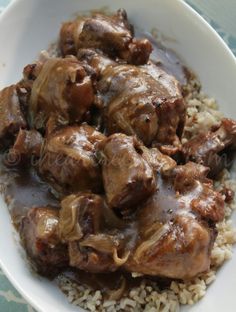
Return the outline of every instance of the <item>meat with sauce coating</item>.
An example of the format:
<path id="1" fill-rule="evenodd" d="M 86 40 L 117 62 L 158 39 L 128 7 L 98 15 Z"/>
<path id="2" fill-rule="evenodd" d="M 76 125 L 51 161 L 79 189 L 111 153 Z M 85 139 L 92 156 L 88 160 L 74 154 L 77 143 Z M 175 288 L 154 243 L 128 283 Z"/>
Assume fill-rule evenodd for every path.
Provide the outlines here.
<path id="1" fill-rule="evenodd" d="M 13 146 L 10 150 L 9 152 L 14 154 L 15 153 L 22 158 L 20 159 L 23 160 L 26 158 L 30 158 L 32 156 L 40 157 L 41 150 L 43 143 L 43 138 L 41 134 L 37 131 L 33 129 L 34 130 L 28 130 L 20 129 L 20 130 L 16 138 L 15 142 Z"/>
<path id="2" fill-rule="evenodd" d="M 229 152 L 235 150 L 236 146 L 236 122 L 231 119 L 223 118 L 221 124 L 218 129 L 206 133 L 202 133 L 198 135 L 184 144 L 182 149 L 184 157 L 186 162 L 193 161 L 204 165 L 210 168 L 210 175 L 213 177 L 217 175 L 221 171 L 225 168 L 229 168 L 232 163 L 232 161 L 229 156 Z"/>
<path id="3" fill-rule="evenodd" d="M 30 162 L 30 165 L 34 165 L 37 163 L 33 161 L 38 159 L 40 156 L 43 143 L 43 138 L 41 134 L 37 131 L 35 130 L 30 130 L 20 129 L 15 140 L 15 142 L 12 148 L 10 148 L 4 160 L 4 164 L 9 167 L 14 167 L 18 166 L 18 167 L 22 165 Z"/>
<path id="4" fill-rule="evenodd" d="M 50 58 L 45 61 L 46 62 L 35 64 L 31 71 L 27 70 L 27 74 L 25 74 L 31 82 L 31 92 L 29 108 L 30 121 L 32 126 L 38 129 L 44 128 L 48 120 L 52 116 L 61 122 L 61 124 L 65 124 L 84 121 L 86 115 L 90 109 L 94 101 L 93 79 L 87 66 L 84 65 L 74 58 Z"/>
<path id="5" fill-rule="evenodd" d="M 17 85 L 12 85 L 7 87 L 0 91 L 0 147 L 2 147 L 9 144 L 9 141 L 11 141 L 21 128 L 26 128 L 27 126 L 26 120 L 21 108 L 18 91 L 17 90 Z"/>
<path id="6" fill-rule="evenodd" d="M 59 215 L 58 210 L 50 207 L 39 207 L 35 208 L 31 208 L 23 219 L 21 224 L 20 233 L 21 237 L 27 253 L 30 259 L 32 264 L 37 272 L 48 277 L 52 277 L 68 265 L 68 253 L 67 246 L 61 242 L 58 229 Z"/>
<path id="7" fill-rule="evenodd" d="M 189 279 L 199 274 L 208 270 L 210 266 L 210 257 L 211 251 L 215 237 L 214 231 L 204 222 L 196 220 L 192 214 L 178 214 L 175 219 L 164 224 L 160 224 L 158 220 L 156 224 L 153 223 L 151 229 L 149 223 L 147 223 L 144 229 L 143 227 L 140 233 L 142 236 L 139 244 L 132 255 L 129 258 L 125 265 L 126 270 L 147 275 L 181 279 Z"/>
<path id="8" fill-rule="evenodd" d="M 104 124 L 107 134 L 119 132 L 129 135 L 136 135 L 145 145 L 149 146 L 153 144 L 159 146 L 164 152 L 164 147 L 167 146 L 168 153 L 173 153 L 181 146 L 180 142 L 185 122 L 186 107 L 180 89 L 179 83 L 173 76 L 169 75 L 152 63 L 142 66 L 134 66 L 115 62 L 110 60 L 100 53 L 90 50 L 83 49 L 78 54 L 79 59 L 87 62 L 96 72 L 99 79 L 97 84 L 98 96 L 104 119 Z"/>
<path id="9" fill-rule="evenodd" d="M 76 192 L 86 190 L 91 190 L 95 192 L 100 192 L 102 189 L 102 174 L 96 155 L 96 149 L 95 144 L 103 140 L 105 136 L 88 125 L 85 124 L 80 126 L 68 126 L 52 132 L 46 137 L 44 145 L 42 149 L 41 157 L 39 163 L 39 171 L 42 177 L 46 179 L 53 187 L 61 193 Z"/>
<path id="10" fill-rule="evenodd" d="M 119 247 L 119 241 L 115 236 L 102 232 L 104 229 L 105 216 L 104 215 L 105 211 L 104 208 L 106 204 L 104 200 L 101 196 L 90 193 L 79 193 L 70 195 L 63 199 L 61 206 L 59 226 L 62 239 L 68 243 L 70 264 L 73 267 L 90 272 L 97 273 L 113 271 L 118 268 L 113 256 L 115 249 Z"/>
<path id="11" fill-rule="evenodd" d="M 125 265 L 125 269 L 129 271 L 148 275 L 182 279 L 189 279 L 209 269 L 210 263 L 210 256 L 213 244 L 217 233 L 212 225 L 224 219 L 224 201 L 222 195 L 214 190 L 211 181 L 206 178 L 208 169 L 200 165 L 193 163 L 189 163 L 184 166 L 177 166 L 169 170 L 165 171 L 159 176 L 157 190 L 139 209 L 136 216 L 138 224 L 138 231 L 140 239 Z"/>
<path id="12" fill-rule="evenodd" d="M 129 135 L 136 135 L 144 144 L 149 146 L 154 143 L 158 143 L 161 145 L 179 145 L 179 137 L 181 137 L 185 118 L 185 104 L 175 79 L 156 67 L 155 71 L 159 73 L 159 79 L 149 73 L 148 66 L 144 67 L 134 67 L 130 65 L 116 65 L 118 66 L 108 68 L 103 73 L 98 85 L 98 89 L 104 100 L 105 112 L 105 123 L 109 134 L 117 132 L 123 132 Z"/>
<path id="13" fill-rule="evenodd" d="M 156 179 L 152 168 L 142 157 L 139 152 L 139 148 L 141 145 L 134 137 L 130 137 L 123 134 L 119 134 L 118 133 L 110 136 L 99 144 L 99 149 L 101 158 L 102 166 L 103 179 L 108 205 L 121 211 L 124 209 L 134 208 L 143 200 L 144 200 L 155 191 L 156 183 Z"/>
<path id="14" fill-rule="evenodd" d="M 118 10 L 115 15 L 109 16 L 97 13 L 94 14 L 90 17 L 79 18 L 72 22 L 63 23 L 60 33 L 60 45 L 63 56 L 71 54 L 76 55 L 79 49 L 86 48 L 99 49 L 108 55 L 113 58 L 117 57 L 123 59 L 132 64 L 145 64 L 148 60 L 152 50 L 152 46 L 148 39 L 137 39 L 133 38 L 133 27 L 129 24 L 125 10 Z"/>

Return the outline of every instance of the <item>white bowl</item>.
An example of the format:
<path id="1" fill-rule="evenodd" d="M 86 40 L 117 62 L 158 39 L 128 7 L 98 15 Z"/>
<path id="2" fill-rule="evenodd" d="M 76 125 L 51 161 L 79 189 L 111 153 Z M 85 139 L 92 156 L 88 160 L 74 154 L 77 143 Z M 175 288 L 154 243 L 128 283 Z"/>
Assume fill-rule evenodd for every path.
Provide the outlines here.
<path id="1" fill-rule="evenodd" d="M 51 42 L 57 38 L 61 22 L 71 18 L 78 12 L 108 6 L 112 11 L 122 7 L 126 9 L 130 19 L 133 23 L 146 30 L 150 30 L 155 26 L 167 39 L 165 45 L 175 50 L 181 57 L 184 62 L 198 74 L 204 89 L 208 94 L 218 100 L 221 110 L 229 116 L 236 118 L 236 89 L 235 85 L 236 79 L 236 61 L 233 55 L 217 34 L 200 16 L 182 1 L 174 0 L 138 0 L 134 1 L 120 0 L 116 1 L 104 0 L 49 0 L 19 0 L 12 3 L 0 18 L 0 88 L 17 81 L 21 76 L 22 68 L 37 57 L 39 51 L 48 47 Z M 31 273 L 22 255 L 23 251 L 15 239 L 15 235 L 5 203 L 0 197 L 0 265 L 12 283 L 19 291 L 38 311 L 47 312 L 69 312 L 82 310 L 68 304 L 66 299 L 54 284 L 42 278 L 37 277 Z M 233 259 L 227 262 L 218 273 L 216 282 L 208 289 L 207 294 L 199 303 L 191 307 L 182 308 L 185 311 L 202 311 L 207 312 L 211 311 L 218 312 L 224 311 L 231 312 L 235 311 L 236 267 L 236 255 Z M 234 215 L 234 222 L 236 226 L 236 219 Z"/>

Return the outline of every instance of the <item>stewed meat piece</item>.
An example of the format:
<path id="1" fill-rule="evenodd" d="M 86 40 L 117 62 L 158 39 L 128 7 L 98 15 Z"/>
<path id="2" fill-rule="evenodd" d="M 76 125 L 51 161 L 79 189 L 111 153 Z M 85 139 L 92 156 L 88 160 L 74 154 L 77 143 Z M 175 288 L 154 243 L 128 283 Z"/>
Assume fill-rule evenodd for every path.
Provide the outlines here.
<path id="1" fill-rule="evenodd" d="M 144 146 L 140 146 L 140 152 L 142 156 L 149 164 L 153 169 L 155 173 L 163 173 L 176 167 L 176 162 L 170 157 L 160 152 L 161 151 L 157 148 L 148 148 Z"/>
<path id="2" fill-rule="evenodd" d="M 163 153 L 171 154 L 171 148 L 167 145 L 173 145 L 177 147 L 179 144 L 179 140 L 181 137 L 184 129 L 186 114 L 186 108 L 184 100 L 182 94 L 179 82 L 173 76 L 169 74 L 153 63 L 149 63 L 141 68 L 156 80 L 156 86 L 154 89 L 156 94 L 160 96 L 153 103 L 155 106 L 158 119 L 158 128 L 157 135 L 155 139 L 157 145 Z"/>
<path id="3" fill-rule="evenodd" d="M 99 106 L 103 108 L 103 116 L 105 128 L 108 134 L 120 132 L 130 135 L 136 135 L 146 146 L 157 145 L 164 153 L 169 154 L 175 153 L 180 147 L 180 140 L 183 130 L 185 122 L 186 107 L 181 93 L 179 84 L 177 80 L 152 63 L 139 67 L 120 63 L 111 60 L 102 54 L 90 49 L 83 49 L 78 52 L 78 59 L 86 62 L 95 70 L 99 80 L 97 84 L 98 94 L 97 98 Z"/>
<path id="4" fill-rule="evenodd" d="M 79 49 L 77 55 L 78 60 L 86 63 L 93 68 L 99 81 L 100 77 L 101 78 L 103 72 L 107 67 L 112 66 L 112 67 L 117 65 L 119 63 L 117 59 L 117 61 L 113 60 L 107 56 L 102 53 L 101 51 L 97 51 L 93 49 Z"/>
<path id="5" fill-rule="evenodd" d="M 158 186 L 157 190 L 139 209 L 136 216 L 138 224 L 138 231 L 140 239 L 125 265 L 125 267 L 128 271 L 157 276 L 172 278 L 184 279 L 191 278 L 209 269 L 210 263 L 210 256 L 216 233 L 213 224 L 223 219 L 224 215 L 224 202 L 221 194 L 213 190 L 212 181 L 206 178 L 208 169 L 200 165 L 193 163 L 189 163 L 184 166 L 178 166 L 162 173 L 158 179 Z"/>
<path id="6" fill-rule="evenodd" d="M 116 270 L 120 267 L 130 272 L 137 272 L 142 274 L 172 278 L 184 279 L 191 278 L 207 270 L 210 264 L 210 254 L 216 235 L 214 223 L 222 220 L 224 216 L 224 202 L 222 196 L 213 189 L 211 180 L 206 177 L 208 169 L 195 163 L 188 163 L 188 165 L 165 168 L 160 164 L 162 171 L 159 175 L 156 192 L 140 205 L 130 224 L 125 222 L 122 229 L 115 228 L 109 232 L 104 224 L 105 201 L 99 196 L 89 193 L 81 193 L 66 197 L 62 202 L 62 209 L 60 214 L 61 234 L 63 238 L 69 245 L 70 264 L 77 268 L 91 272 L 107 272 Z M 162 163 L 166 164 L 166 155 Z"/>
<path id="7" fill-rule="evenodd" d="M 95 273 L 104 273 L 116 271 L 119 267 L 114 260 L 114 247 L 119 248 L 119 241 L 116 240 L 114 236 L 110 236 L 107 234 L 99 234 L 97 235 L 90 235 L 86 238 L 80 241 L 74 241 L 69 243 L 69 247 L 70 265 L 77 268 L 88 272 Z"/>
<path id="8" fill-rule="evenodd" d="M 68 253 L 67 246 L 60 241 L 58 224 L 59 220 L 59 215 L 58 210 L 50 207 L 36 207 L 38 208 L 33 208 L 28 211 L 27 216 L 24 217 L 22 221 L 20 232 L 21 237 L 25 247 L 27 253 L 33 265 L 37 272 L 44 275 L 49 276 L 53 276 L 68 265 Z"/>
<path id="9" fill-rule="evenodd" d="M 25 80 L 31 81 L 31 92 L 29 109 L 31 125 L 38 129 L 44 127 L 50 116 L 56 117 L 63 124 L 78 122 L 83 121 L 85 116 L 88 112 L 94 100 L 93 79 L 93 71 L 91 72 L 87 65 L 84 65 L 73 57 L 69 58 L 50 58 L 44 62 L 36 64 L 26 69 L 25 70 Z"/>
<path id="10" fill-rule="evenodd" d="M 99 146 L 102 165 L 104 187 L 105 189 L 108 205 L 114 208 L 121 210 L 130 208 L 134 209 L 142 200 L 144 200 L 155 191 L 156 183 L 156 179 L 152 168 L 144 158 L 142 158 L 140 147 L 142 146 L 136 138 L 122 134 L 113 134 L 105 140 L 101 142 Z"/>
<path id="11" fill-rule="evenodd" d="M 126 270 L 152 276 L 156 276 L 180 279 L 188 279 L 208 270 L 210 266 L 210 256 L 216 234 L 214 230 L 209 227 L 206 222 L 199 221 L 191 214 L 183 214 L 185 213 L 176 215 L 175 219 L 172 220 L 163 224 L 159 222 L 159 218 L 153 220 L 152 227 L 149 222 L 140 231 L 141 237 L 140 242 L 133 254 L 129 258 L 125 265 Z M 149 208 L 146 212 L 146 213 L 150 213 Z"/>
<path id="12" fill-rule="evenodd" d="M 100 192 L 102 189 L 102 177 L 101 170 L 96 157 L 96 144 L 104 139 L 105 136 L 88 125 L 85 124 L 80 126 L 68 126 L 52 132 L 46 138 L 42 150 L 39 166 L 39 172 L 56 190 L 62 193 L 66 193 L 74 191 L 89 190 L 96 192 Z"/>
<path id="13" fill-rule="evenodd" d="M 145 64 L 148 60 L 152 50 L 152 46 L 148 39 L 134 39 L 133 27 L 129 24 L 125 10 L 118 10 L 116 14 L 111 16 L 107 16 L 99 13 L 94 14 L 90 17 L 83 17 L 71 22 L 64 23 L 61 29 L 60 36 L 60 45 L 63 56 L 71 54 L 76 55 L 77 51 L 82 48 L 88 48 L 99 49 L 108 55 L 113 58 L 117 57 L 123 59 L 132 64 Z"/>
<path id="14" fill-rule="evenodd" d="M 173 186 L 175 191 L 184 196 L 180 201 L 182 206 L 182 201 L 190 200 L 190 209 L 196 214 L 200 215 L 200 217 L 208 221 L 217 222 L 222 221 L 224 217 L 224 201 L 222 195 L 218 192 L 213 189 L 213 181 L 207 178 L 209 168 L 192 162 L 188 162 L 188 163 L 182 166 L 178 166 L 171 171 L 173 172 L 165 173 L 165 177 L 171 178 L 173 181 Z"/>
<path id="15" fill-rule="evenodd" d="M 26 128 L 27 124 L 23 113 L 21 107 L 18 94 L 17 85 L 12 85 L 7 87 L 0 91 L 0 147 L 2 147 L 6 144 L 8 144 L 9 140 L 11 141 L 13 137 L 17 134 L 20 128 Z"/>
<path id="16" fill-rule="evenodd" d="M 106 233 L 100 233 L 104 225 L 104 208 L 106 204 L 101 196 L 90 193 L 79 193 L 70 195 L 63 199 L 61 206 L 59 228 L 60 226 L 60 234 L 63 240 L 68 243 L 69 248 L 70 266 L 96 273 L 113 271 L 117 269 L 118 265 L 116 264 L 113 256 L 115 252 L 115 248 L 118 249 L 119 245 L 119 240 L 114 235 L 110 235 Z"/>
<path id="17" fill-rule="evenodd" d="M 183 152 L 185 161 L 193 161 L 204 165 L 210 168 L 210 175 L 215 176 L 223 169 L 228 167 L 232 164 L 232 160 L 228 152 L 234 150 L 236 147 L 236 122 L 233 120 L 224 118 L 221 123 L 220 127 L 214 131 L 208 131 L 210 132 L 200 134 L 193 138 L 183 145 Z"/>
<path id="18" fill-rule="evenodd" d="M 34 157 L 38 159 L 40 156 L 42 146 L 43 142 L 43 138 L 42 136 L 38 131 L 34 130 L 28 130 L 20 129 L 17 136 L 14 144 L 12 148 L 10 148 L 6 158 L 5 159 L 5 164 L 8 166 L 18 166 L 24 163 L 30 159 L 34 160 L 30 157 Z"/>
<path id="19" fill-rule="evenodd" d="M 102 78 L 98 84 L 98 89 L 103 100 L 106 111 L 105 116 L 107 130 L 109 134 L 117 132 L 123 132 L 129 135 L 135 135 L 144 142 L 145 146 L 154 143 L 160 143 L 160 145 L 179 145 L 179 138 L 181 137 L 185 120 L 185 105 L 176 79 L 155 66 L 155 75 L 153 74 L 154 70 L 149 70 L 149 65 L 141 67 L 136 67 L 129 65 L 118 65 L 114 67 L 109 66 L 102 74 Z"/>
<path id="20" fill-rule="evenodd" d="M 14 145 L 13 144 L 12 150 L 18 153 L 19 155 L 26 156 L 34 155 L 38 157 L 40 156 L 40 153 L 43 142 L 43 138 L 41 134 L 37 131 L 33 129 L 34 130 L 26 130 L 20 129 L 20 130 L 16 138 Z"/>

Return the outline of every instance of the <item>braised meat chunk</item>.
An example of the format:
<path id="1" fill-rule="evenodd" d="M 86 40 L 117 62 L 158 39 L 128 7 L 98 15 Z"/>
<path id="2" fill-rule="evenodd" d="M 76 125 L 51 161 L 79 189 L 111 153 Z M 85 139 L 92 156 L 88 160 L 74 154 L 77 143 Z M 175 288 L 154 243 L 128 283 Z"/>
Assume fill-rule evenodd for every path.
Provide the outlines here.
<path id="1" fill-rule="evenodd" d="M 185 105 L 179 87 L 178 83 L 175 78 L 167 74 L 156 66 L 149 65 L 141 67 L 137 67 L 130 65 L 117 65 L 115 66 L 108 66 L 102 73 L 102 78 L 98 84 L 98 89 L 104 105 L 105 117 L 105 124 L 108 134 L 118 132 L 122 132 L 129 135 L 136 135 L 145 145 L 149 146 L 153 143 L 157 143 L 160 145 L 172 145 L 177 147 L 180 145 L 179 138 L 181 137 L 185 120 Z"/>
<path id="2" fill-rule="evenodd" d="M 46 137 L 44 147 L 43 145 L 39 166 L 39 172 L 59 193 L 66 193 L 74 191 L 89 190 L 96 192 L 100 192 L 102 189 L 102 177 L 101 170 L 96 157 L 96 144 L 104 139 L 105 136 L 88 125 L 84 124 L 85 125 L 77 126 L 65 127 L 53 132 Z"/>
<path id="3" fill-rule="evenodd" d="M 14 144 L 11 150 L 13 152 L 18 153 L 18 155 L 29 157 L 32 155 L 39 157 L 40 155 L 41 149 L 43 142 L 43 138 L 41 134 L 38 131 L 34 130 L 26 130 L 20 129 L 20 130 L 17 136 Z"/>
<path id="4" fill-rule="evenodd" d="M 60 36 L 60 45 L 63 56 L 71 54 L 76 55 L 78 50 L 82 48 L 88 48 L 99 49 L 113 58 L 117 57 L 123 59 L 132 64 L 144 64 L 148 61 L 152 48 L 151 44 L 148 39 L 134 39 L 133 27 L 129 24 L 125 10 L 118 10 L 116 14 L 111 16 L 96 13 L 89 17 L 83 17 L 71 22 L 64 23 L 61 29 Z"/>
<path id="5" fill-rule="evenodd" d="M 198 135 L 183 145 L 183 153 L 186 161 L 193 161 L 204 165 L 210 168 L 210 175 L 215 176 L 223 169 L 229 167 L 232 163 L 232 159 L 229 157 L 233 154 L 228 152 L 235 150 L 236 146 L 236 122 L 233 120 L 224 118 L 221 123 L 220 127 L 216 130 L 201 134 Z"/>
<path id="6" fill-rule="evenodd" d="M 148 148 L 144 146 L 140 146 L 140 152 L 142 156 L 149 164 L 153 169 L 155 173 L 163 173 L 172 169 L 175 167 L 176 167 L 176 162 L 170 157 L 160 152 L 161 151 L 157 148 Z"/>
<path id="7" fill-rule="evenodd" d="M 112 66 L 112 67 L 117 65 L 118 63 L 117 61 L 113 60 L 107 56 L 105 55 L 100 51 L 99 51 L 92 49 L 79 49 L 77 55 L 77 57 L 79 61 L 87 63 L 96 73 L 98 80 L 101 78 L 103 72 L 107 67 Z"/>
<path id="8" fill-rule="evenodd" d="M 12 139 L 18 132 L 22 128 L 26 128 L 27 124 L 21 108 L 16 85 L 12 85 L 3 89 L 0 93 L 0 147 L 3 147 L 4 145 L 9 143 Z"/>
<path id="9" fill-rule="evenodd" d="M 30 165 L 33 165 L 33 161 L 39 158 L 41 153 L 41 150 L 43 142 L 43 138 L 41 134 L 37 131 L 35 130 L 28 130 L 20 129 L 14 143 L 13 147 L 9 149 L 9 151 L 5 158 L 4 162 L 6 166 L 11 167 L 19 166 L 28 163 L 30 159 L 32 161 Z"/>
<path id="10" fill-rule="evenodd" d="M 38 207 L 30 209 L 26 217 L 23 218 L 20 231 L 20 234 L 26 250 L 27 254 L 32 262 L 32 265 L 35 267 L 36 271 L 43 275 L 49 276 L 53 276 L 68 265 L 68 253 L 67 246 L 60 241 L 58 225 L 59 219 L 59 215 L 58 210 L 48 207 Z"/>
<path id="11" fill-rule="evenodd" d="M 210 263 L 210 255 L 215 237 L 215 233 L 206 223 L 197 221 L 193 215 L 183 214 L 184 215 L 178 214 L 175 219 L 164 224 L 158 222 L 158 218 L 155 224 L 154 222 L 151 229 L 149 222 L 140 232 L 141 236 L 140 243 L 133 254 L 128 260 L 125 265 L 126 270 L 143 274 L 154 276 L 158 276 L 181 279 L 189 279 L 209 269 Z"/>
<path id="12" fill-rule="evenodd" d="M 30 99 L 30 115 L 31 125 L 39 129 L 45 127 L 46 123 L 51 116 L 56 117 L 63 124 L 78 122 L 83 121 L 85 116 L 93 103 L 94 99 L 94 94 L 92 78 L 92 73 L 87 66 L 84 66 L 74 58 L 50 58 L 43 63 L 36 64 L 35 66 L 31 67 L 31 71 L 27 70 L 28 80 L 32 80 L 32 87 Z"/>
<path id="13" fill-rule="evenodd" d="M 156 179 L 153 171 L 150 165 L 144 160 L 140 154 L 139 149 L 141 145 L 134 137 L 130 137 L 123 134 L 114 134 L 109 137 L 99 145 L 102 165 L 104 187 L 105 189 L 108 205 L 114 208 L 121 210 L 130 208 L 135 209 L 135 206 L 152 194 L 154 192 L 156 185 Z"/>
<path id="14" fill-rule="evenodd" d="M 113 271 L 118 268 L 118 264 L 116 263 L 115 252 L 119 247 L 120 243 L 117 236 L 102 232 L 105 223 L 104 208 L 106 204 L 103 198 L 98 195 L 90 193 L 77 193 L 79 194 L 68 195 L 61 203 L 62 208 L 60 212 L 60 220 L 59 224 L 61 236 L 64 241 L 68 242 L 69 249 L 70 265 L 77 268 L 87 271 L 97 273 Z"/>
<path id="15" fill-rule="evenodd" d="M 115 246 L 119 247 L 119 242 L 112 236 L 101 234 L 96 235 L 91 235 L 86 238 L 80 242 L 76 241 L 69 242 L 69 246 L 70 264 L 71 266 L 88 272 L 95 273 L 103 273 L 112 272 L 117 270 L 119 266 L 115 262 L 113 258 L 113 253 L 114 255 L 113 248 Z M 105 245 L 105 247 L 102 246 Z"/>
<path id="16" fill-rule="evenodd" d="M 183 194 L 183 197 L 180 201 L 180 206 L 186 200 L 190 200 L 190 208 L 195 214 L 199 214 L 201 218 L 202 218 L 208 221 L 217 222 L 222 221 L 224 217 L 224 201 L 222 195 L 218 192 L 214 190 L 213 185 L 213 181 L 207 178 L 207 175 L 209 171 L 209 168 L 189 161 L 186 165 L 182 166 L 178 166 L 173 169 L 171 173 L 165 173 L 165 177 L 171 177 L 173 181 L 174 190 L 180 194 Z"/>
<path id="17" fill-rule="evenodd" d="M 104 125 L 108 134 L 120 132 L 130 135 L 135 135 L 148 146 L 152 144 L 158 146 L 164 153 L 169 154 L 175 153 L 180 146 L 180 139 L 183 132 L 185 121 L 186 109 L 178 81 L 172 76 L 168 74 L 152 63 L 139 67 L 115 62 L 100 53 L 90 49 L 83 49 L 78 52 L 78 59 L 86 62 L 95 70 L 99 80 L 97 84 L 98 92 L 99 104 L 103 109 Z"/>
<path id="18" fill-rule="evenodd" d="M 158 88 L 160 93 L 159 97 L 153 103 L 155 106 L 158 119 L 158 128 L 157 135 L 155 139 L 157 145 L 163 153 L 172 154 L 170 145 L 177 147 L 180 145 L 179 139 L 181 138 L 184 129 L 186 114 L 186 108 L 184 100 L 182 96 L 181 90 L 179 82 L 171 75 L 161 69 L 161 68 L 150 62 L 149 64 L 141 67 L 159 83 L 156 83 L 156 93 L 158 96 Z"/>
<path id="19" fill-rule="evenodd" d="M 126 269 L 132 272 L 136 272 L 148 275 L 160 276 L 172 278 L 185 279 L 191 278 L 209 269 L 211 251 L 216 235 L 216 230 L 211 225 L 224 219 L 224 202 L 221 194 L 213 190 L 212 181 L 206 178 L 208 169 L 200 165 L 193 163 L 189 163 L 184 166 L 177 166 L 168 171 L 163 172 L 158 179 L 158 187 L 156 192 L 140 207 L 136 217 L 138 224 L 138 231 L 140 239 L 125 265 Z"/>
<path id="20" fill-rule="evenodd" d="M 120 132 L 130 135 L 135 135 L 148 146 L 152 144 L 158 146 L 165 154 L 173 154 L 181 147 L 180 140 L 182 135 L 185 122 L 186 109 L 178 81 L 172 76 L 168 74 L 151 62 L 147 65 L 137 67 L 113 61 L 99 52 L 89 49 L 82 49 L 78 53 L 79 60 L 86 62 L 95 70 L 99 80 L 97 84 L 98 91 L 97 102 L 98 107 L 103 109 L 103 118 L 104 126 L 108 134 Z"/>

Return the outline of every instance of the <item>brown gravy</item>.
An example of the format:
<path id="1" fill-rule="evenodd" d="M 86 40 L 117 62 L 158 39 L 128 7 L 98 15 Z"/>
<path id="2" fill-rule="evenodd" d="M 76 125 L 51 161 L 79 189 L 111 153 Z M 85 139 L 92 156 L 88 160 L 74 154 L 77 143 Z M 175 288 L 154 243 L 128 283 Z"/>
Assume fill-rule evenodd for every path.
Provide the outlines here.
<path id="1" fill-rule="evenodd" d="M 40 179 L 35 169 L 26 166 L 18 168 L 8 168 L 4 166 L 2 159 L 0 161 L 0 183 L 5 186 L 4 189 L 4 194 L 14 226 L 18 229 L 22 218 L 24 217 L 29 209 L 33 207 L 48 206 L 59 207 L 59 200 L 51 193 L 49 185 Z M 76 283 L 86 285 L 95 290 L 101 290 L 107 297 L 112 296 L 113 292 L 122 287 L 124 282 L 124 292 L 122 295 L 133 287 L 138 287 L 144 278 L 142 276 L 133 278 L 130 273 L 119 270 L 115 272 L 95 274 L 71 268 L 61 273 L 65 277 Z M 133 224 L 133 226 L 127 228 L 127 232 L 129 231 L 132 237 L 131 237 L 129 245 L 133 244 L 137 234 L 134 228 L 138 224 Z M 159 287 L 165 287 L 169 283 L 169 279 L 155 278 L 151 278 L 158 282 Z M 163 184 L 162 189 L 163 196 L 172 194 L 172 190 L 167 189 Z M 165 219 L 169 217 L 170 212 L 168 208 L 164 214 L 163 218 Z M 173 198 L 169 200 L 171 204 Z"/>
<path id="2" fill-rule="evenodd" d="M 40 179 L 34 168 L 26 166 L 19 168 L 7 168 L 3 166 L 1 158 L 0 163 L 0 168 L 2 167 L 0 174 L 0 183 L 5 185 L 4 189 L 6 198 L 9 202 L 9 198 L 14 199 L 11 200 L 10 211 L 14 221 L 19 217 L 23 217 L 29 208 L 40 206 L 58 206 L 59 202 L 51 192 L 48 184 Z M 174 75 L 179 82 L 183 85 L 187 83 L 187 74 L 185 66 L 181 62 L 177 55 L 172 51 L 166 48 L 153 37 L 150 33 L 146 32 L 137 31 L 137 37 L 145 37 L 149 39 L 153 46 L 153 51 L 151 55 L 151 60 L 170 74 Z"/>
<path id="3" fill-rule="evenodd" d="M 19 223 L 28 210 L 33 207 L 47 206 L 59 207 L 59 202 L 51 192 L 49 187 L 46 182 L 43 182 L 37 174 L 34 168 L 31 168 L 27 166 L 16 168 L 6 168 L 1 159 L 1 164 L 0 181 L 3 186 L 4 184 L 4 194 L 6 202 L 7 202 L 12 219 L 14 225 L 18 228 Z"/>
<path id="4" fill-rule="evenodd" d="M 153 62 L 169 74 L 173 75 L 180 83 L 182 86 L 187 84 L 188 80 L 189 73 L 188 69 L 184 66 L 180 59 L 176 54 L 175 52 L 170 49 L 167 48 L 163 45 L 155 38 L 148 32 L 146 32 L 136 31 L 136 33 L 137 37 L 141 37 L 149 39 L 149 40 L 152 44 L 153 48 L 150 58 Z"/>
<path id="5" fill-rule="evenodd" d="M 52 193 L 48 184 L 39 177 L 34 167 L 27 166 L 6 168 L 3 163 L 3 156 L 0 159 L 0 184 L 4 186 L 1 190 L 8 205 L 14 226 L 18 229 L 22 218 L 24 217 L 29 209 L 33 207 L 48 206 L 59 207 L 59 201 Z M 107 274 L 93 274 L 78 270 L 71 269 L 64 272 L 63 274 L 72 280 L 81 284 L 85 284 L 94 289 L 100 289 L 105 293 L 109 293 L 109 290 L 113 290 L 119 288 L 124 278 L 126 282 L 126 290 L 139 285 L 143 279 L 142 277 L 134 278 L 128 273 L 120 271 Z M 175 76 L 182 86 L 187 83 L 187 73 L 186 69 L 173 51 L 167 49 L 159 43 L 156 40 L 151 34 L 138 32 L 137 37 L 145 37 L 149 39 L 153 46 L 153 51 L 151 55 L 151 60 L 167 72 Z M 166 201 L 165 197 L 170 194 L 169 201 L 163 216 L 163 219 L 168 219 L 174 211 L 171 211 L 173 200 L 172 190 L 170 190 L 164 185 L 162 185 L 162 195 L 158 196 L 158 201 Z M 168 283 L 168 279 L 158 279 L 159 286 L 164 286 Z"/>

